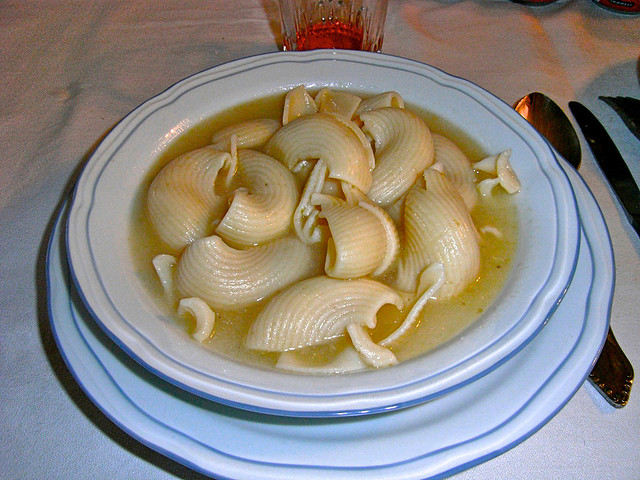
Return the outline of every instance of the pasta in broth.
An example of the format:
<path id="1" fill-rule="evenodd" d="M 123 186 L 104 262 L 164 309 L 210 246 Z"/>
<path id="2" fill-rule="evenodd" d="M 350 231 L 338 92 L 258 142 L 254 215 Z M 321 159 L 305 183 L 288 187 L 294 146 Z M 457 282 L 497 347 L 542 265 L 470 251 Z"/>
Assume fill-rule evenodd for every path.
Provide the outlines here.
<path id="1" fill-rule="evenodd" d="M 476 170 L 460 146 L 443 132 L 433 132 L 421 114 L 408 109 L 397 91 L 366 97 L 324 88 L 314 96 L 302 86 L 287 93 L 277 118 L 254 116 L 216 126 L 207 144 L 184 152 L 164 165 L 149 185 L 140 214 L 159 241 L 153 251 L 153 264 L 169 309 L 185 322 L 194 340 L 243 360 L 305 373 L 337 373 L 388 366 L 428 350 L 469 324 L 499 290 L 515 241 L 513 210 L 507 196 L 519 190 L 518 178 L 508 162 L 509 150 L 481 160 Z"/>

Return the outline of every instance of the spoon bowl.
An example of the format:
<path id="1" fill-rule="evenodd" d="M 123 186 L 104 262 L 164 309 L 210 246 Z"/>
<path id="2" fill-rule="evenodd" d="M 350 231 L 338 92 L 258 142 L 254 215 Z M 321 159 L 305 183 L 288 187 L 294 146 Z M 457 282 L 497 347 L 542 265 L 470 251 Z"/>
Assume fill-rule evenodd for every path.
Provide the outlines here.
<path id="1" fill-rule="evenodd" d="M 542 93 L 534 92 L 525 96 L 514 105 L 514 109 L 530 123 L 574 168 L 578 169 L 581 162 L 581 149 L 577 134 L 571 122 L 561 108 L 551 99 Z"/>

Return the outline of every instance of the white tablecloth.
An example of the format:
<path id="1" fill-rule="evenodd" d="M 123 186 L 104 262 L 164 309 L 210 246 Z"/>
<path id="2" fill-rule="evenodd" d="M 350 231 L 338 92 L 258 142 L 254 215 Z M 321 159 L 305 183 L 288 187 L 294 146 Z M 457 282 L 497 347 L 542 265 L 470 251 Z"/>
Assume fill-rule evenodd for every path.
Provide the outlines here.
<path id="1" fill-rule="evenodd" d="M 113 125 L 136 106 L 185 76 L 230 60 L 278 49 L 279 27 L 276 4 L 270 0 L 206 1 L 43 1 L 0 2 L 0 148 L 0 463 L 3 479 L 64 479 L 199 478 L 197 474 L 142 445 L 115 426 L 95 407 L 72 378 L 54 343 L 47 313 L 44 268 L 46 246 L 55 211 L 70 190 L 79 167 Z M 390 0 L 383 52 L 429 63 L 449 73 L 469 79 L 511 104 L 528 91 L 549 93 L 568 113 L 567 102 L 576 99 L 587 105 L 604 122 L 636 178 L 640 180 L 640 142 L 628 132 L 613 110 L 596 98 L 600 95 L 625 95 L 639 98 L 640 18 L 608 12 L 588 0 L 560 1 L 547 7 L 529 7 L 502 0 Z M 566 406 L 532 437 L 505 453 L 454 477 L 458 479 L 640 479 L 640 391 L 633 391 L 629 405 L 619 411 L 609 406 L 586 382 Z M 612 236 L 617 278 L 611 317 L 612 328 L 632 363 L 640 372 L 640 290 L 640 241 L 625 219 L 583 140 L 584 159 L 581 172 L 601 207 Z"/>

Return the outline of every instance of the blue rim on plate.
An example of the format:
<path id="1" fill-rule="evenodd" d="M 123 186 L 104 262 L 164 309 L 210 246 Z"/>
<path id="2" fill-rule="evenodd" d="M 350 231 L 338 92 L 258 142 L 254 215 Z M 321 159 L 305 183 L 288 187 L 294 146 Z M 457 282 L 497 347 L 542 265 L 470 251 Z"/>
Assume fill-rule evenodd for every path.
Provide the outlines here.
<path id="1" fill-rule="evenodd" d="M 478 380 L 434 400 L 408 409 L 372 416 L 336 419 L 308 419 L 264 416 L 210 402 L 167 383 L 150 373 L 113 345 L 95 323 L 78 298 L 67 265 L 63 236 L 65 213 L 61 214 L 53 231 L 47 255 L 47 276 L 50 320 L 55 338 L 62 355 L 77 381 L 96 405 L 123 430 L 145 444 L 167 456 L 196 470 L 220 478 L 297 480 L 302 476 L 311 480 L 337 475 L 346 479 L 382 480 L 402 477 L 408 480 L 442 478 L 492 458 L 521 442 L 540 428 L 564 406 L 583 383 L 600 351 L 606 335 L 614 285 L 613 254 L 606 226 L 593 197 L 578 174 L 566 167 L 577 194 L 582 225 L 582 241 L 576 275 L 563 301 L 543 331 L 509 361 Z"/>
<path id="2" fill-rule="evenodd" d="M 462 386 L 491 371 L 523 348 L 542 328 L 558 306 L 575 271 L 579 240 L 579 227 L 573 189 L 546 142 L 508 105 L 479 87 L 418 62 L 385 55 L 362 52 L 313 51 L 309 52 L 268 54 L 234 61 L 189 77 L 132 111 L 105 139 L 85 167 L 74 192 L 67 233 L 67 242 L 72 275 L 86 306 L 108 335 L 136 360 L 166 380 L 189 391 L 226 404 L 265 413 L 296 416 L 335 416 L 378 413 L 423 402 Z M 132 198 L 157 156 L 181 131 L 227 108 L 249 100 L 284 91 L 302 83 L 312 87 L 324 85 L 371 93 L 393 89 L 400 90 L 405 99 L 458 126 L 469 124 L 469 136 L 495 153 L 513 147 L 512 161 L 523 182 L 523 192 L 514 197 L 519 210 L 521 229 L 520 244 L 507 287 L 481 317 L 461 335 L 430 352 L 389 369 L 323 378 L 257 370 L 212 352 L 193 342 L 170 321 L 162 321 L 162 314 L 130 267 L 127 239 Z M 463 113 L 450 106 L 465 106 Z M 202 101 L 215 94 L 215 102 Z"/>

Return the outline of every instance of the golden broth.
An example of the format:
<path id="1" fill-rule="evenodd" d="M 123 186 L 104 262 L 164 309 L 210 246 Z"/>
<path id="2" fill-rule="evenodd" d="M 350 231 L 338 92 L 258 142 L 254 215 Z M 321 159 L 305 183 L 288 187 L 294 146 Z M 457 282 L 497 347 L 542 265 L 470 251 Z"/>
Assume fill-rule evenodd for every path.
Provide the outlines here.
<path id="1" fill-rule="evenodd" d="M 479 232 L 486 226 L 493 226 L 502 232 L 503 238 L 499 239 L 490 234 L 483 235 L 480 243 L 482 260 L 479 278 L 462 293 L 449 301 L 428 302 L 414 331 L 407 334 L 391 349 L 400 361 L 425 353 L 459 334 L 477 318 L 498 294 L 507 278 L 511 259 L 517 244 L 516 212 L 509 195 L 497 188 L 492 197 L 480 197 L 478 204 L 471 213 Z M 151 182 L 164 165 L 181 154 L 208 145 L 214 132 L 227 125 L 248 119 L 262 117 L 281 119 L 284 95 L 254 101 L 231 109 L 190 128 L 174 140 L 158 159 L 138 193 L 132 214 L 130 233 L 131 254 L 138 274 L 153 296 L 166 307 L 167 314 L 179 325 L 189 331 L 193 329 L 193 324 L 177 316 L 175 305 L 166 305 L 162 289 L 152 265 L 152 258 L 161 253 L 176 254 L 162 242 L 149 221 L 146 211 L 146 193 Z M 207 347 L 245 363 L 267 367 L 275 366 L 279 354 L 253 351 L 244 347 L 244 339 L 251 323 L 262 306 L 262 304 L 235 312 L 216 312 L 215 334 L 211 340 L 205 343 Z M 472 144 L 461 131 L 418 109 L 409 107 L 424 118 L 431 130 L 446 136 L 455 142 L 472 161 L 478 161 L 489 153 Z M 378 314 L 378 325 L 372 335 L 375 342 L 383 339 L 402 322 L 396 307 L 384 306 Z M 305 349 L 302 355 L 313 363 L 323 364 L 348 344 L 346 336 L 330 345 Z"/>

